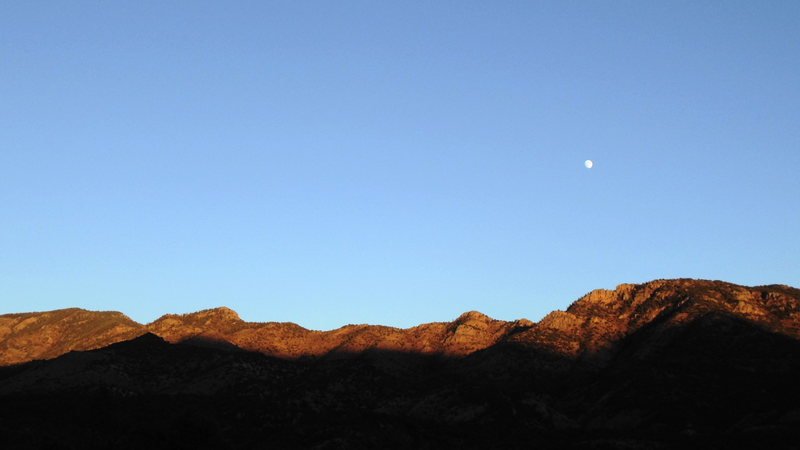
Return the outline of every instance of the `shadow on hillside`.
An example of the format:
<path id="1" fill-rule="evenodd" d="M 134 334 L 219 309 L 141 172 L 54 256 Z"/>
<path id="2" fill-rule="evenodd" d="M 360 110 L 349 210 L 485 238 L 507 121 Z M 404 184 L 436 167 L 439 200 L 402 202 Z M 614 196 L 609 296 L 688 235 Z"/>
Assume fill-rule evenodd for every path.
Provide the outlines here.
<path id="1" fill-rule="evenodd" d="M 67 354 L 53 360 L 0 368 L 0 446 L 4 448 L 82 448 L 94 445 L 123 448 L 580 448 L 789 448 L 800 436 L 800 389 L 795 381 L 800 369 L 800 342 L 729 315 L 710 314 L 686 325 L 663 330 L 657 324 L 622 339 L 603 367 L 563 357 L 532 346 L 504 342 L 464 357 L 374 349 L 359 353 L 335 352 L 318 358 L 281 359 L 247 351 L 223 341 L 193 338 L 174 345 L 150 334 L 101 349 Z"/>

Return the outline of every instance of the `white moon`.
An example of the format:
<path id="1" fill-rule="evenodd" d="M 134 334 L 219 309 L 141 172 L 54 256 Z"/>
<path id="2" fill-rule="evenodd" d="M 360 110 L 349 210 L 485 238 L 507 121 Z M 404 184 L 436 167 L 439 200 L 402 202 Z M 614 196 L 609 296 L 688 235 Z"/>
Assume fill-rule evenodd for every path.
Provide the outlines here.
<path id="1" fill-rule="evenodd" d="M 584 164 L 587 169 L 591 169 L 592 168 L 594 164 L 592 160 L 586 160 Z"/>

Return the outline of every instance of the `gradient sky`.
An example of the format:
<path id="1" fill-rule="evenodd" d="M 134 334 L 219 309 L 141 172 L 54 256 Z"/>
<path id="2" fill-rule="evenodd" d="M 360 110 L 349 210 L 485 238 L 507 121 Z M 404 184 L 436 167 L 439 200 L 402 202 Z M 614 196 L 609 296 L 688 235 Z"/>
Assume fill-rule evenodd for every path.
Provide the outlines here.
<path id="1" fill-rule="evenodd" d="M 450 320 L 473 308 L 500 319 L 539 318 L 595 288 L 674 277 L 718 279 L 746 285 L 800 282 L 800 1 L 392 2 L 19 1 L 0 4 L 0 313 L 76 307 L 122 311 L 142 323 L 162 315 L 227 305 L 250 321 L 292 321 L 313 329 L 330 329 L 349 323 L 375 323 L 405 327 L 424 322 Z"/>

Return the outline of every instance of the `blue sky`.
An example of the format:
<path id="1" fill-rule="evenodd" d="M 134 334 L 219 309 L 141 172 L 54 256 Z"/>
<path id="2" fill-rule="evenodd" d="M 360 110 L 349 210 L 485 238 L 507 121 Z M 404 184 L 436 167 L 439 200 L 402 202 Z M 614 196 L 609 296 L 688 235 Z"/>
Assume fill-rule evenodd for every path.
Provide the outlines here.
<path id="1" fill-rule="evenodd" d="M 292 321 L 313 329 L 330 329 L 349 323 L 376 323 L 405 327 L 424 322 L 449 320 L 473 308 L 500 319 L 539 318 L 595 288 L 673 277 L 721 279 L 742 284 L 800 284 L 800 2 L 783 2 L 259 2 L 38 2 L 7 2 L 0 6 L 0 313 L 72 307 L 121 311 L 144 323 L 161 315 L 226 305 L 252 321 Z"/>

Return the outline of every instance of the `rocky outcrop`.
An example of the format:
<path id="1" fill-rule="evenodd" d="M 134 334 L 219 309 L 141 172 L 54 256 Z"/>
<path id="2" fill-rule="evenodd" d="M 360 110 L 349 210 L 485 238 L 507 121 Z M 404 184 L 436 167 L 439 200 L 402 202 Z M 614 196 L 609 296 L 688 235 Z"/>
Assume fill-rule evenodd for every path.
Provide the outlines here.
<path id="1" fill-rule="evenodd" d="M 565 311 L 553 311 L 529 330 L 512 337 L 515 342 L 548 350 L 556 353 L 575 356 L 608 356 L 618 342 L 635 333 L 646 332 L 655 335 L 693 321 L 711 312 L 728 314 L 748 320 L 769 330 L 800 339 L 800 290 L 782 285 L 747 287 L 719 281 L 678 279 L 674 280 L 658 280 L 638 285 L 624 283 L 613 290 L 597 289 L 577 300 Z"/>

